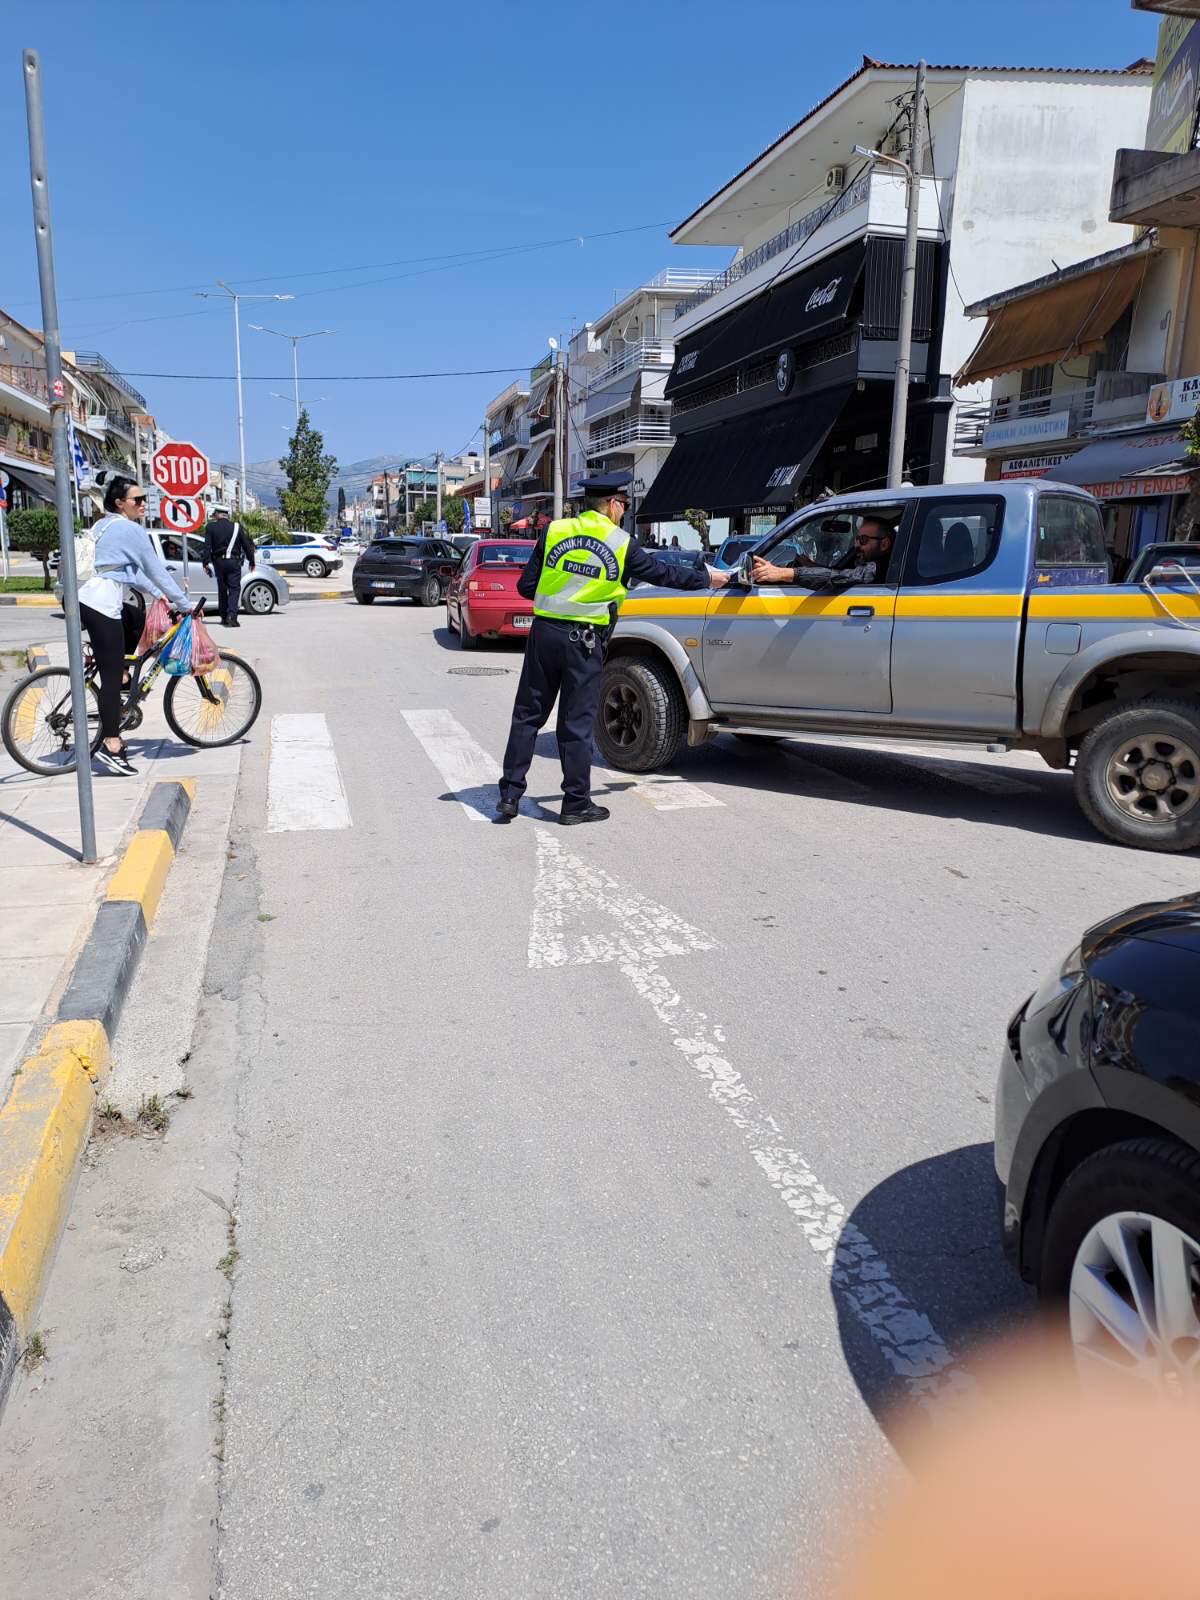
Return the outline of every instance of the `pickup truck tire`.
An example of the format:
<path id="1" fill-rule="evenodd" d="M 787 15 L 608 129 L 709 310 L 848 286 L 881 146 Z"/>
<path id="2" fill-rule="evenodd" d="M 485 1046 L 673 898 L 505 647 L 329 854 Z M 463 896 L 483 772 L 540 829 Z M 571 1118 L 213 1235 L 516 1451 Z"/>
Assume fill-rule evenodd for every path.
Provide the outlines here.
<path id="1" fill-rule="evenodd" d="M 618 658 L 604 666 L 595 732 L 596 743 L 606 763 L 622 771 L 650 772 L 670 762 L 678 751 L 687 731 L 687 708 L 672 669 L 656 659 Z"/>
<path id="2" fill-rule="evenodd" d="M 1116 708 L 1085 735 L 1075 761 L 1075 793 L 1083 813 L 1101 833 L 1125 845 L 1164 852 L 1184 851 L 1200 845 L 1200 700 L 1155 696 Z"/>

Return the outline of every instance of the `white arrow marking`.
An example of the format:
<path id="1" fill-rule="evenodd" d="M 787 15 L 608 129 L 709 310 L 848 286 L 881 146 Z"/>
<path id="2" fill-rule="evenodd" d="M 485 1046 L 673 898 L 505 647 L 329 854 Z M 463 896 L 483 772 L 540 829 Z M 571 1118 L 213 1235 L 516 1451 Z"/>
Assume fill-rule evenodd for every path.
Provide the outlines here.
<path id="1" fill-rule="evenodd" d="M 829 1271 L 835 1292 L 875 1341 L 890 1368 L 920 1401 L 968 1388 L 973 1380 L 956 1367 L 950 1351 L 927 1317 L 910 1304 L 873 1244 L 847 1217 L 846 1205 L 824 1185 L 799 1151 L 788 1144 L 777 1119 L 761 1106 L 727 1056 L 723 1028 L 688 1006 L 660 969 L 662 957 L 717 948 L 716 942 L 664 908 L 620 884 L 606 872 L 569 854 L 545 829 L 538 828 L 538 866 L 528 950 L 530 968 L 615 961 L 666 1028 L 677 1051 L 708 1086 L 708 1096 L 736 1125 L 755 1163 L 792 1214 L 810 1246 Z M 588 909 L 617 925 L 596 933 L 568 933 L 569 924 Z"/>

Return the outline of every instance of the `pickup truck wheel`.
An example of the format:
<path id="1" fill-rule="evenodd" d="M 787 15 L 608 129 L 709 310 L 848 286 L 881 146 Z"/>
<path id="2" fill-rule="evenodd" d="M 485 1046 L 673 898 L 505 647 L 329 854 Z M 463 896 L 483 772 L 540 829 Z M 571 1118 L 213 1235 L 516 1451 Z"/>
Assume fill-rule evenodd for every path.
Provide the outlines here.
<path id="1" fill-rule="evenodd" d="M 619 658 L 604 666 L 596 725 L 596 742 L 606 762 L 621 771 L 648 772 L 670 762 L 678 751 L 687 730 L 687 710 L 676 678 L 668 666 L 654 659 Z"/>
<path id="2" fill-rule="evenodd" d="M 1168 852 L 1184 851 L 1200 845 L 1200 702 L 1182 698 L 1152 697 L 1114 710 L 1087 734 L 1079 749 L 1075 765 L 1075 793 L 1082 811 L 1099 831 L 1118 842 L 1138 848 Z"/>

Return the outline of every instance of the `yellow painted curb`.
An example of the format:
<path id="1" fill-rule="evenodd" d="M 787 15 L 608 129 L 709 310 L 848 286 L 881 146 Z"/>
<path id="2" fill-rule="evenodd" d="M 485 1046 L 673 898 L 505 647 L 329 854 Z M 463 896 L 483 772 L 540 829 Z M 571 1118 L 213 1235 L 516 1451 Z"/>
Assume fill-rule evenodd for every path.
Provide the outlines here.
<path id="1" fill-rule="evenodd" d="M 15 599 L 16 606 L 52 608 L 59 606 L 59 601 L 51 594 L 16 594 Z"/>
<path id="2" fill-rule="evenodd" d="M 27 1336 L 46 1272 L 69 1208 L 79 1156 L 87 1140 L 97 1086 L 105 1080 L 109 1066 L 109 1043 L 100 1022 L 80 1021 L 54 1024 L 46 1035 L 37 1054 L 23 1062 L 6 1103 L 0 1110 L 0 1297 L 18 1329 Z"/>
<path id="3" fill-rule="evenodd" d="M 107 901 L 140 901 L 147 929 L 153 920 L 174 855 L 174 849 L 168 832 L 158 829 L 142 829 L 135 833 L 108 885 L 105 897 Z"/>

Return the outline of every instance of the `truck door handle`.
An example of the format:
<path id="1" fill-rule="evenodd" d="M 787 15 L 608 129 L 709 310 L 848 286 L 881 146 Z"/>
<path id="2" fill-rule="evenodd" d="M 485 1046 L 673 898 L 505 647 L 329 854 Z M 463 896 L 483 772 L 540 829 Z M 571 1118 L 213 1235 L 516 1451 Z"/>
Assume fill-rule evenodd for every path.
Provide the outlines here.
<path id="1" fill-rule="evenodd" d="M 847 614 L 850 617 L 873 617 L 875 614 L 875 608 L 869 605 L 849 606 Z"/>

